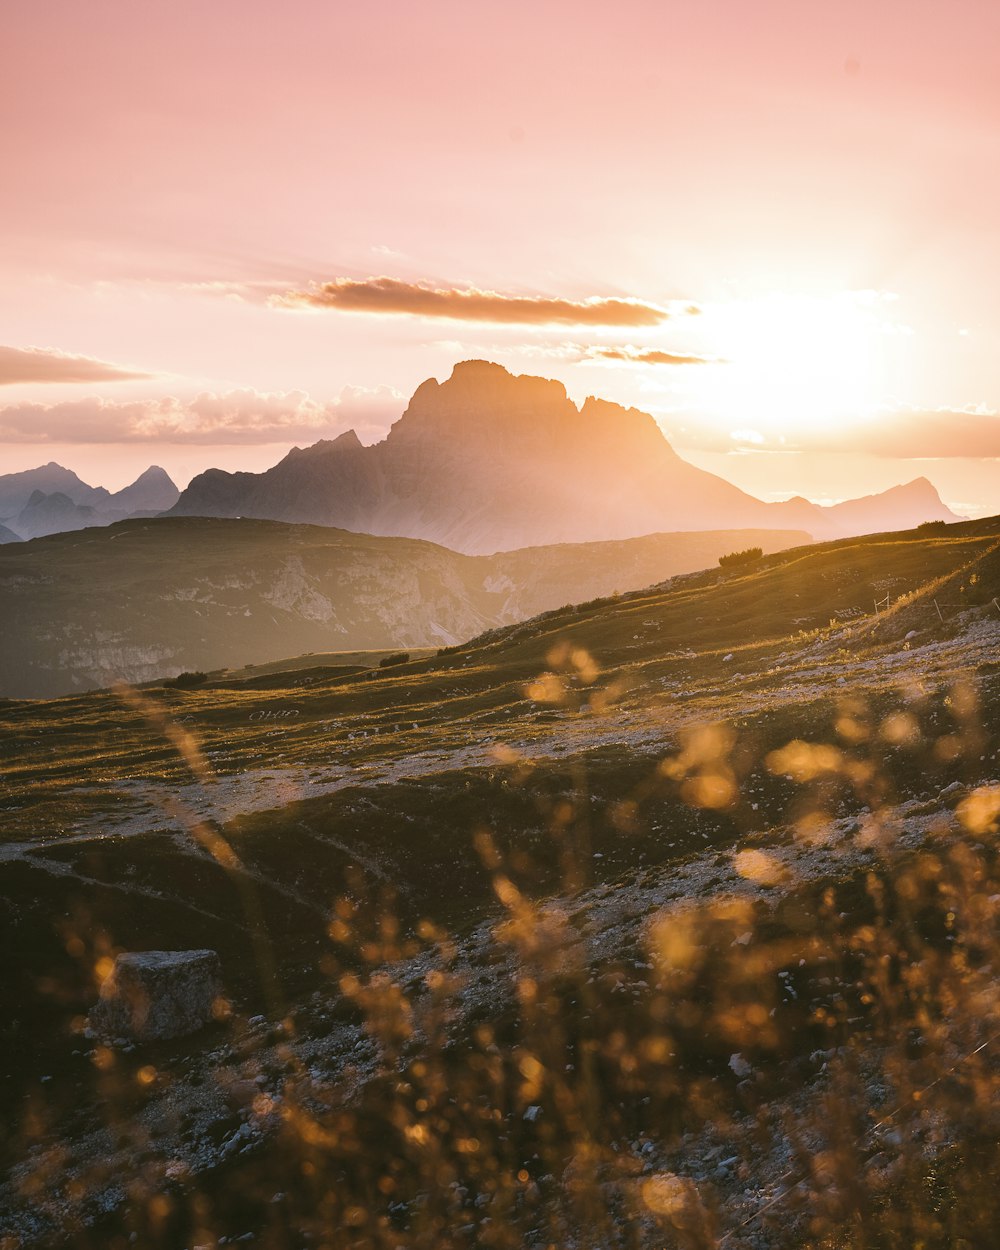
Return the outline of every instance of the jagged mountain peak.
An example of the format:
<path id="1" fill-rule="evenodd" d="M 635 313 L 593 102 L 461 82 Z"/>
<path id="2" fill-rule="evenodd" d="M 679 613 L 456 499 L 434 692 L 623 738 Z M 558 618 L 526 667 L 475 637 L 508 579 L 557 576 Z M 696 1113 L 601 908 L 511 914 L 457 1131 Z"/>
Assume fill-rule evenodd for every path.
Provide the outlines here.
<path id="1" fill-rule="evenodd" d="M 135 479 L 134 485 L 141 483 L 159 481 L 172 481 L 165 469 L 158 465 L 151 465 Z"/>
<path id="2" fill-rule="evenodd" d="M 432 378 L 421 384 L 414 393 L 402 417 L 391 428 L 389 440 L 423 435 L 429 429 L 450 430 L 453 425 L 469 429 L 501 419 L 508 425 L 525 419 L 534 420 L 545 414 L 565 416 L 576 411 L 561 382 L 528 375 L 514 375 L 502 366 L 488 361 L 470 360 L 457 363 L 448 379 L 441 384 Z"/>
<path id="3" fill-rule="evenodd" d="M 353 431 L 304 449 L 295 449 L 266 474 L 203 474 L 194 480 L 173 511 L 180 515 L 245 516 L 323 524 L 376 534 L 426 538 L 471 555 L 540 544 L 625 538 L 660 531 L 791 525 L 822 537 L 908 527 L 925 519 L 951 516 L 931 488 L 823 509 L 801 498 L 767 505 L 717 476 L 690 464 L 675 452 L 652 415 L 592 395 L 578 408 L 559 381 L 514 373 L 494 362 L 474 359 L 458 362 L 444 382 L 431 378 L 417 387 L 405 411 L 382 442 L 364 448 Z"/>

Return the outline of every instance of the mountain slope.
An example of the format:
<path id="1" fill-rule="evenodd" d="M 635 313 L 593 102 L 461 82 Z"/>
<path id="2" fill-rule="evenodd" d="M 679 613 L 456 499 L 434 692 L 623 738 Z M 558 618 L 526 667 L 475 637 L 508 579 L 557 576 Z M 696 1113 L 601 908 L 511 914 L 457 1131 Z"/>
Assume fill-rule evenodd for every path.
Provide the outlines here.
<path id="1" fill-rule="evenodd" d="M 624 542 L 535 549 L 487 557 L 466 557 L 425 541 L 367 536 L 324 527 L 201 518 L 161 518 L 49 537 L 3 548 L 0 560 L 0 696 L 40 697 L 124 681 L 140 682 L 185 671 L 237 667 L 306 652 L 439 647 L 564 604 L 648 584 L 714 563 L 722 553 L 756 544 L 771 552 L 809 540 L 796 531 L 731 531 L 653 536 Z"/>
<path id="2" fill-rule="evenodd" d="M 996 1035 L 996 754 L 1000 731 L 998 518 L 948 529 L 815 545 L 769 557 L 742 573 L 712 569 L 645 592 L 549 614 L 421 660 L 372 672 L 287 671 L 268 684 L 225 677 L 196 688 L 85 693 L 50 703 L 0 703 L 0 933 L 8 970 L 1 986 L 14 1170 L 0 1181 L 0 1232 L 28 1246 L 62 1244 L 69 1217 L 79 1218 L 82 1246 L 126 1241 L 136 1210 L 119 1184 L 140 1151 L 157 1189 L 211 1211 L 214 1237 L 231 1243 L 281 1212 L 281 1232 L 316 1225 L 314 1167 L 328 1195 L 353 1182 L 359 1145 L 397 1178 L 382 1205 L 403 1197 L 417 1213 L 448 1160 L 464 1190 L 446 1214 L 453 1228 L 487 1189 L 480 1156 L 537 1169 L 540 1203 L 509 1206 L 513 1245 L 533 1245 L 539 1211 L 580 1186 L 579 1124 L 602 1166 L 587 1194 L 605 1194 L 612 1216 L 607 1244 L 663 1247 L 662 1225 L 635 1239 L 618 1196 L 694 1171 L 733 1246 L 771 1250 L 804 1244 L 799 1223 L 785 1236 L 739 1238 L 749 1218 L 789 1193 L 789 1140 L 822 1145 L 851 1068 L 860 1070 L 863 1115 L 846 1123 L 850 1184 L 897 1146 L 864 1130 L 919 1104 L 896 1138 L 923 1160 L 933 1131 L 959 1176 L 990 1151 L 997 1089 L 971 1061 Z M 115 1049 L 81 1034 L 103 958 L 120 950 L 204 948 L 219 951 L 232 1017 L 177 1042 Z M 570 1114 L 570 1151 L 549 1164 L 550 1128 Z M 878 1200 L 908 1211 L 915 1200 L 883 1171 Z M 399 1128 L 427 1123 L 440 1137 L 408 1149 Z M 413 1099 L 428 1095 L 445 1118 L 415 1119 Z M 947 1085 L 958 1112 L 946 1121 L 934 1099 Z M 477 1142 L 470 1162 L 450 1162 L 457 1140 Z M 934 1172 L 933 1203 L 954 1183 L 945 1169 Z M 395 1165 L 432 1155 L 415 1180 Z M 45 1111 L 43 1152 L 33 1147 L 39 1106 Z M 995 1219 L 968 1244 L 990 1246 Z M 892 615 L 872 614 L 883 591 Z"/>
<path id="3" fill-rule="evenodd" d="M 925 479 L 863 501 L 823 509 L 803 499 L 768 505 L 677 456 L 650 415 L 591 397 L 577 410 L 560 382 L 508 373 L 503 367 L 482 360 L 458 363 L 446 383 L 423 382 L 383 442 L 364 448 L 353 432 L 293 452 L 262 475 L 211 470 L 194 479 L 171 511 L 174 515 L 245 516 L 332 525 L 376 534 L 426 538 L 471 555 L 544 544 L 615 539 L 665 531 L 756 527 L 805 529 L 818 538 L 907 527 L 926 519 L 956 520 Z"/>

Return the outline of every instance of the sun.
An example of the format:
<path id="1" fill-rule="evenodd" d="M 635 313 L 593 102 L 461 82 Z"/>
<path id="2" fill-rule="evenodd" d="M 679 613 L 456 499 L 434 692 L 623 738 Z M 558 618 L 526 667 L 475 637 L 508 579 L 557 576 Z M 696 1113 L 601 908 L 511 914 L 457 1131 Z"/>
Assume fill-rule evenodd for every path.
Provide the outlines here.
<path id="1" fill-rule="evenodd" d="M 774 294 L 706 306 L 699 328 L 719 365 L 708 368 L 697 382 L 700 402 L 715 419 L 739 430 L 755 430 L 768 437 L 789 435 L 867 418 L 877 408 L 885 388 L 885 341 L 894 328 L 885 317 L 886 296 L 876 292 L 845 292 L 819 296 Z"/>

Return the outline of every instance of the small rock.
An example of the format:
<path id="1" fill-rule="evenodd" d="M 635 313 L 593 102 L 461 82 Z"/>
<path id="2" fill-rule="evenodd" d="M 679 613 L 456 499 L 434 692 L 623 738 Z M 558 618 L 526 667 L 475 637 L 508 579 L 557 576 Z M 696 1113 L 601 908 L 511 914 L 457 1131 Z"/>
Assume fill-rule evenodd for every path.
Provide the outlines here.
<path id="1" fill-rule="evenodd" d="M 730 1057 L 729 1066 L 733 1073 L 739 1078 L 744 1079 L 749 1077 L 752 1073 L 753 1069 L 749 1063 L 741 1053 L 735 1053 Z"/>

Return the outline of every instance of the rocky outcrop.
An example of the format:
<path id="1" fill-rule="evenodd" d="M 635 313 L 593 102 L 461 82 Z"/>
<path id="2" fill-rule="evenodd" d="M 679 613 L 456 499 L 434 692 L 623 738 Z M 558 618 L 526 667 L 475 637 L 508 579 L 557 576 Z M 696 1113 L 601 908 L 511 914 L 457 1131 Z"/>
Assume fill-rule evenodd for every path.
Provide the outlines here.
<path id="1" fill-rule="evenodd" d="M 155 951 L 125 953 L 118 956 L 112 971 L 101 987 L 99 1000 L 90 1013 L 89 1025 L 97 1035 L 111 1039 L 126 1038 L 143 1041 L 173 1038 L 196 1032 L 212 1020 L 222 990 L 219 959 L 216 952 L 209 950 Z"/>
<path id="2" fill-rule="evenodd" d="M 757 527 L 803 529 L 818 538 L 909 527 L 927 519 L 957 520 L 932 490 L 912 484 L 862 502 L 823 509 L 802 498 L 772 505 L 753 498 L 722 478 L 692 466 L 675 453 L 650 414 L 591 397 L 578 409 L 558 381 L 513 374 L 488 361 L 458 363 L 445 383 L 430 379 L 417 388 L 406 410 L 383 442 L 364 448 L 353 432 L 293 452 L 264 474 L 209 471 L 195 478 L 171 511 L 176 515 L 262 518 L 329 525 L 380 535 L 425 538 L 471 555 L 545 544 L 621 539 L 661 532 Z"/>

